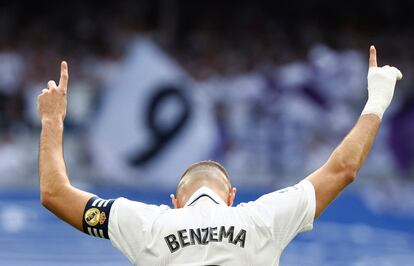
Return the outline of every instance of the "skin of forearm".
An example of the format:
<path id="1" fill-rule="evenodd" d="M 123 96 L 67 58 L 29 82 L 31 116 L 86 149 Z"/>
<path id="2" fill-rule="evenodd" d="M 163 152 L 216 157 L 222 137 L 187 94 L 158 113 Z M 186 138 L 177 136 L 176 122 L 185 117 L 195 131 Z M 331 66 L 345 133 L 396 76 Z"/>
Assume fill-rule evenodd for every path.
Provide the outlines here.
<path id="1" fill-rule="evenodd" d="M 352 181 L 363 164 L 373 144 L 382 120 L 377 115 L 371 114 L 367 114 L 361 116 L 354 127 L 332 154 L 328 162 L 332 167 L 336 168 L 340 171 L 343 171 L 349 175 L 350 181 Z"/>
<path id="2" fill-rule="evenodd" d="M 62 119 L 56 118 L 51 119 L 42 119 L 42 127 L 40 139 L 39 160 L 39 167 L 40 185 L 41 195 L 53 196 L 70 183 L 67 176 L 63 153 L 63 123 Z"/>
<path id="3" fill-rule="evenodd" d="M 380 126 L 381 120 L 377 115 L 371 114 L 361 115 L 354 127 L 337 147 L 323 166 L 306 178 L 311 181 L 315 188 L 316 197 L 317 201 L 315 215 L 316 219 L 323 211 L 339 194 L 344 188 L 354 181 L 357 173 L 364 162 L 372 146 Z"/>

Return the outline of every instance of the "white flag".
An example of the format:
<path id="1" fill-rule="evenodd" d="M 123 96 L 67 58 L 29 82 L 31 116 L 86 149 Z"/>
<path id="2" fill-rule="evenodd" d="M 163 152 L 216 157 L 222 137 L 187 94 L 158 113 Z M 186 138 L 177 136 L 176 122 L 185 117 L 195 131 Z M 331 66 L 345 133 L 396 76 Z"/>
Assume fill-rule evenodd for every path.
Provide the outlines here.
<path id="1" fill-rule="evenodd" d="M 122 63 L 120 74 L 109 84 L 100 112 L 95 122 L 91 127 L 90 136 L 95 162 L 102 175 L 114 181 L 139 185 L 148 184 L 155 184 L 170 187 L 177 185 L 180 174 L 191 163 L 195 161 L 209 158 L 217 142 L 217 131 L 210 105 L 209 99 L 196 90 L 192 81 L 188 74 L 155 44 L 147 38 L 137 38 L 132 44 L 127 55 Z"/>

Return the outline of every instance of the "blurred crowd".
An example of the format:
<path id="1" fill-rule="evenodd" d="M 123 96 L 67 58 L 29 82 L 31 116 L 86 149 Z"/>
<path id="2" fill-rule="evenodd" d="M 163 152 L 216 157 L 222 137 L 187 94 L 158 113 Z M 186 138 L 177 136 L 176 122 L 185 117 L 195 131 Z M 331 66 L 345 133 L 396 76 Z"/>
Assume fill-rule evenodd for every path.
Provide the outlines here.
<path id="1" fill-rule="evenodd" d="M 69 61 L 70 79 L 69 109 L 65 135 L 65 153 L 69 170 L 76 182 L 95 182 L 97 173 L 87 141 L 88 127 L 99 112 L 105 90 L 117 90 L 105 86 L 120 70 L 119 65 L 125 58 L 129 45 L 136 36 L 148 36 L 174 58 L 193 78 L 214 104 L 214 115 L 221 137 L 213 157 L 223 162 L 240 183 L 270 184 L 279 187 L 298 180 L 322 164 L 329 154 L 355 122 L 366 100 L 367 51 L 372 42 L 377 46 L 380 64 L 394 64 L 402 70 L 405 78 L 398 85 L 396 99 L 385 116 L 383 126 L 373 151 L 361 173 L 365 178 L 360 182 L 376 193 L 381 204 L 400 192 L 402 187 L 407 189 L 407 202 L 414 202 L 408 191 L 413 185 L 414 165 L 414 91 L 411 87 L 413 80 L 414 38 L 411 32 L 413 25 L 407 18 L 407 11 L 414 6 L 408 1 L 376 1 L 375 16 L 369 13 L 370 5 L 352 1 L 342 7 L 327 1 L 302 1 L 295 8 L 286 0 L 277 4 L 249 2 L 245 3 L 200 1 L 161 1 L 121 1 L 108 4 L 75 1 L 65 7 L 36 2 L 1 4 L 0 13 L 0 183 L 14 185 L 35 184 L 39 130 L 35 98 L 51 79 L 59 80 L 59 61 L 63 59 Z M 329 11 L 331 7 L 340 13 L 334 15 Z"/>

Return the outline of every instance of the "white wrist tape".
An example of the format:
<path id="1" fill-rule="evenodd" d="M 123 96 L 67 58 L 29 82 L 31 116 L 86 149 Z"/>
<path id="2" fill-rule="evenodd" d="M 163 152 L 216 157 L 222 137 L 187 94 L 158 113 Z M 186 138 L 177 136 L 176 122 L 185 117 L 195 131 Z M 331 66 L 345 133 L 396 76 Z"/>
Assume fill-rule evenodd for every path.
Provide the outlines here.
<path id="1" fill-rule="evenodd" d="M 361 115 L 366 114 L 376 114 L 382 119 L 383 115 L 385 111 L 388 107 L 392 100 L 395 88 L 396 81 L 402 79 L 402 74 L 397 68 L 386 65 L 382 67 L 373 67 L 369 68 L 367 79 L 368 79 L 368 100 L 363 110 Z"/>

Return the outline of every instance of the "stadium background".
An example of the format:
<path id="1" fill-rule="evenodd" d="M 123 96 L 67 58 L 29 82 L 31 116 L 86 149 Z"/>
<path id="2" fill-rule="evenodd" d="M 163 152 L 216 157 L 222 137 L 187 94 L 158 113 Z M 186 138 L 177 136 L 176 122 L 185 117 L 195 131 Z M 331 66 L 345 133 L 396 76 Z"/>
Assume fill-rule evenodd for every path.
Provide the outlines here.
<path id="1" fill-rule="evenodd" d="M 106 241 L 81 234 L 60 221 L 40 206 L 38 193 L 37 154 L 39 131 L 35 98 L 49 79 L 58 79 L 60 59 L 68 60 L 70 74 L 69 107 L 65 133 L 65 158 L 73 185 L 109 198 L 123 196 L 147 202 L 169 204 L 168 199 L 181 172 L 192 161 L 209 158 L 220 161 L 228 168 L 234 184 L 239 190 L 238 202 L 254 199 L 259 195 L 295 183 L 320 166 L 357 119 L 366 99 L 367 52 L 370 44 L 375 44 L 379 54 L 379 64 L 397 65 L 404 74 L 392 105 L 387 112 L 377 141 L 357 180 L 317 221 L 312 232 L 302 235 L 293 242 L 282 256 L 281 265 L 413 265 L 414 257 L 414 94 L 413 83 L 414 41 L 412 13 L 414 3 L 410 1 L 291 1 L 137 1 L 128 0 L 106 3 L 95 1 L 0 3 L 0 265 L 128 265 L 127 260 Z"/>

